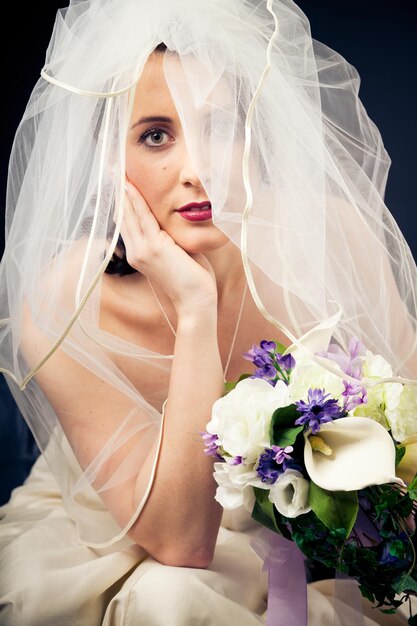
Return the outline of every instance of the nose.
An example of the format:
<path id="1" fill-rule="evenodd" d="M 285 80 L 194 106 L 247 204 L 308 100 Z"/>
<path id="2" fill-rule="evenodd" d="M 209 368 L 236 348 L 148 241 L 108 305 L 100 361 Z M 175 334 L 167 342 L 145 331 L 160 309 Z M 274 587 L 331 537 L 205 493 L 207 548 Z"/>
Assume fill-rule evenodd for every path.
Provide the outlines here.
<path id="1" fill-rule="evenodd" d="M 203 187 L 202 183 L 199 177 L 198 177 L 195 165 L 191 158 L 189 150 L 185 144 L 184 145 L 179 172 L 179 180 L 181 184 L 187 186 L 191 186 L 199 188 Z"/>

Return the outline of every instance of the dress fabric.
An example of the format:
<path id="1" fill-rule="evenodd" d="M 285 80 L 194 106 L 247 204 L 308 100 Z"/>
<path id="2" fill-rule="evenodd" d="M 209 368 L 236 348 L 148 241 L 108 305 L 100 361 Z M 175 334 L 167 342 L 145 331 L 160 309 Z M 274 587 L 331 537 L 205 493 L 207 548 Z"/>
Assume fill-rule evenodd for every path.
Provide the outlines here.
<path id="1" fill-rule="evenodd" d="M 58 486 L 44 458 L 41 454 L 24 485 L 15 489 L 8 504 L 0 508 L 0 626 L 233 626 L 252 626 L 266 624 L 267 575 L 262 570 L 262 562 L 249 545 L 258 527 L 248 517 L 248 513 L 225 514 L 219 531 L 214 560 L 208 569 L 183 568 L 161 565 L 137 546 L 125 541 L 103 549 L 92 549 L 82 544 L 78 539 L 74 522 L 65 510 Z M 320 581 L 308 586 L 308 626 L 400 626 L 408 623 L 405 615 L 385 616 L 365 602 L 363 622 L 356 612 L 339 600 L 334 617 L 333 581 Z"/>

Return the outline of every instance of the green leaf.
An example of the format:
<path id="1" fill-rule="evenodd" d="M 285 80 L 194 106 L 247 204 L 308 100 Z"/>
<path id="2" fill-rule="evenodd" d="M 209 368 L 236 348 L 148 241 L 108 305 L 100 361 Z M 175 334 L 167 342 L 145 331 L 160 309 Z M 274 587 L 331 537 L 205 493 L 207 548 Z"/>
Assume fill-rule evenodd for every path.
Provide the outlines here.
<path id="1" fill-rule="evenodd" d="M 273 414 L 271 418 L 270 430 L 269 434 L 271 443 L 275 443 L 275 434 L 279 429 L 288 428 L 293 428 L 296 420 L 299 416 L 295 403 L 287 406 L 276 409 Z"/>
<path id="2" fill-rule="evenodd" d="M 405 546 L 402 540 L 393 540 L 389 546 L 389 553 L 390 555 L 399 559 L 403 559 L 405 555 Z"/>
<path id="3" fill-rule="evenodd" d="M 299 433 L 303 431 L 304 427 L 303 425 L 291 428 L 284 428 L 276 430 L 274 435 L 273 444 L 284 448 L 287 446 L 293 445 L 295 442 Z"/>
<path id="4" fill-rule="evenodd" d="M 242 374 L 237 381 L 235 381 L 225 382 L 224 389 L 224 395 L 225 395 L 234 389 L 240 381 L 245 379 L 251 376 L 251 374 Z"/>
<path id="5" fill-rule="evenodd" d="M 294 421 L 299 418 L 299 413 L 295 404 L 292 404 L 276 409 L 273 414 L 271 419 L 271 423 L 278 428 L 290 427 L 294 426 Z"/>
<path id="6" fill-rule="evenodd" d="M 404 592 L 417 592 L 417 581 L 408 574 L 406 572 L 401 578 L 393 583 L 392 586 L 394 590 L 397 594 Z"/>
<path id="7" fill-rule="evenodd" d="M 359 587 L 361 594 L 371 602 L 373 603 L 375 599 L 374 595 L 365 585 L 361 584 L 360 583 Z"/>
<path id="8" fill-rule="evenodd" d="M 275 532 L 279 533 L 279 529 L 276 522 L 273 505 L 269 500 L 268 497 L 269 490 L 266 490 L 254 487 L 256 501 L 252 513 L 252 517 L 255 521 Z"/>
<path id="9" fill-rule="evenodd" d="M 331 530 L 341 529 L 345 529 L 346 533 L 346 537 L 349 536 L 357 517 L 359 507 L 357 493 L 356 491 L 329 491 L 323 489 L 311 481 L 309 493 L 309 503 L 313 511 L 325 526 Z"/>
<path id="10" fill-rule="evenodd" d="M 277 347 L 276 348 L 276 352 L 280 354 L 284 354 L 287 349 L 283 344 L 277 341 L 275 341 Z"/>
<path id="11" fill-rule="evenodd" d="M 404 456 L 406 451 L 406 450 L 405 446 L 400 447 L 396 446 L 395 449 L 395 466 L 397 467 L 400 462 Z"/>
<path id="12" fill-rule="evenodd" d="M 408 484 L 407 490 L 410 498 L 414 500 L 417 500 L 417 472 L 409 486 Z"/>

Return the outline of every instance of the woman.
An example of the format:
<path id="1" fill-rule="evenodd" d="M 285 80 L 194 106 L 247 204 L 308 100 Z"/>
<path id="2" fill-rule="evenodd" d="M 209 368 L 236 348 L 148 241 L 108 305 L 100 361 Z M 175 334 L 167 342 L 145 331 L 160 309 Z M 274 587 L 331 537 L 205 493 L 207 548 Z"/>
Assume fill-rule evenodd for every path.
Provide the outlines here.
<path id="1" fill-rule="evenodd" d="M 388 160 L 377 131 L 358 104 L 355 71 L 326 47 L 313 48 L 304 16 L 291 1 L 255 6 L 246 1 L 172 2 L 94 0 L 77 2 L 59 14 L 45 65 L 20 127 L 11 164 L 10 209 L 14 213 L 0 279 L 6 303 L 2 331 L 2 368 L 43 452 L 30 477 L 3 509 L 0 586 L 3 624 L 127 624 L 262 623 L 267 588 L 261 560 L 248 545 L 256 529 L 247 512 L 225 515 L 215 500 L 212 460 L 202 454 L 201 436 L 215 400 L 223 394 L 224 379 L 236 380 L 244 368 L 241 354 L 263 337 L 304 344 L 312 352 L 326 347 L 331 334 L 343 345 L 354 332 L 372 349 L 387 356 L 398 374 L 414 376 L 416 368 L 415 264 L 382 199 Z M 324 584 L 310 589 L 309 624 L 333 624 L 334 612 Z M 337 608 L 339 619 L 352 620 L 352 607 Z M 374 612 L 365 624 L 384 623 Z M 341 92 L 335 107 L 332 100 L 335 84 Z"/>

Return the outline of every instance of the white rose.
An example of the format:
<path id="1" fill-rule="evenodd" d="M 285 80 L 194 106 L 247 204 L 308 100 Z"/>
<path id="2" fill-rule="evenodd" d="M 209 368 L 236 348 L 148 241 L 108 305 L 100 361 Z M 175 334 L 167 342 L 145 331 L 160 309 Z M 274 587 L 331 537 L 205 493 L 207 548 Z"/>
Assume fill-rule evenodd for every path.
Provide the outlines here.
<path id="1" fill-rule="evenodd" d="M 367 403 L 360 405 L 353 411 L 353 415 L 368 417 L 379 423 L 388 430 L 390 427 L 388 416 L 392 416 L 397 409 L 400 401 L 400 397 L 403 387 L 400 383 L 386 383 L 367 388 L 368 399 Z M 366 351 L 366 357 L 363 364 L 362 376 L 371 379 L 387 378 L 392 377 L 393 371 L 389 363 L 380 355 L 375 355 L 369 351 Z"/>
<path id="2" fill-rule="evenodd" d="M 386 413 L 393 437 L 399 442 L 405 441 L 404 440 L 417 434 L 417 386 L 411 385 L 404 385 L 401 392 L 398 405 L 394 408 L 391 405 L 386 408 Z"/>
<path id="3" fill-rule="evenodd" d="M 302 514 L 309 512 L 311 508 L 308 503 L 309 487 L 309 482 L 303 477 L 301 473 L 296 470 L 288 469 L 282 474 L 280 474 L 277 480 L 272 486 L 268 494 L 269 499 L 280 513 L 286 517 L 290 518 L 294 518 Z"/>
<path id="4" fill-rule="evenodd" d="M 374 355 L 371 351 L 367 350 L 363 365 L 362 374 L 365 377 L 373 377 L 382 378 L 391 377 L 393 373 L 392 368 L 388 362 L 380 355 Z"/>
<path id="5" fill-rule="evenodd" d="M 344 390 L 343 379 L 344 376 L 340 377 L 317 364 L 310 357 L 306 356 L 298 360 L 295 368 L 291 374 L 291 379 L 289 387 L 290 402 L 295 402 L 301 400 L 307 401 L 308 395 L 308 390 L 315 388 L 323 389 L 335 399 L 339 399 Z M 342 370 L 336 362 L 331 365 L 343 374 Z"/>
<path id="6" fill-rule="evenodd" d="M 223 508 L 231 510 L 243 506 L 250 512 L 252 512 L 255 501 L 253 486 L 264 486 L 256 471 L 248 469 L 244 464 L 233 465 L 223 462 L 216 462 L 214 465 L 214 478 L 218 485 L 216 492 L 215 499 L 220 503 Z"/>
<path id="7" fill-rule="evenodd" d="M 212 434 L 216 434 L 220 444 L 226 452 L 232 456 L 242 456 L 249 463 L 255 462 L 261 450 L 270 446 L 269 430 L 272 413 L 278 408 L 288 404 L 288 389 L 284 381 L 278 381 L 275 388 L 264 380 L 247 378 L 239 382 L 235 389 L 215 402 L 213 406 L 211 420 L 207 426 L 207 431 Z"/>

